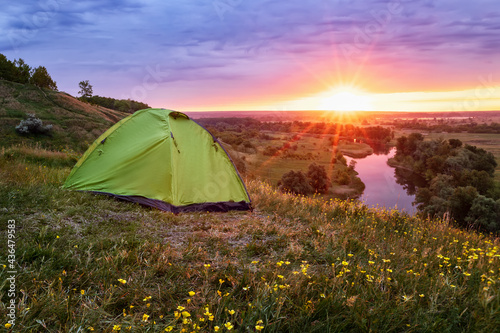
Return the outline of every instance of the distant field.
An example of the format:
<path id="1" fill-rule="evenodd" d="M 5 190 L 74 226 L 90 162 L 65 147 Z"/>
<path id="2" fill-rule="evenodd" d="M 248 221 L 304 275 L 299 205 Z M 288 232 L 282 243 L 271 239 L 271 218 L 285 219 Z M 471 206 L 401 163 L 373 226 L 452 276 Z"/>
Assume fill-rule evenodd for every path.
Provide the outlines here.
<path id="1" fill-rule="evenodd" d="M 236 153 L 245 157 L 247 162 L 247 173 L 252 176 L 268 181 L 275 186 L 280 179 L 282 175 L 290 170 L 307 172 L 309 164 L 315 163 L 324 166 L 329 174 L 331 171 L 330 166 L 333 155 L 333 147 L 331 143 L 331 139 L 332 135 L 303 135 L 297 140 L 291 140 L 293 133 L 268 133 L 279 140 L 257 140 L 253 143 L 261 150 L 256 154 L 248 154 Z M 283 158 L 280 156 L 267 156 L 262 154 L 262 151 L 266 146 L 281 147 L 288 142 L 293 146 L 297 145 L 297 149 L 292 152 L 303 157 L 310 153 L 314 156 L 310 159 Z M 346 155 L 367 155 L 373 151 L 367 144 L 347 142 L 343 140 L 339 140 L 338 145 L 338 149 Z"/>

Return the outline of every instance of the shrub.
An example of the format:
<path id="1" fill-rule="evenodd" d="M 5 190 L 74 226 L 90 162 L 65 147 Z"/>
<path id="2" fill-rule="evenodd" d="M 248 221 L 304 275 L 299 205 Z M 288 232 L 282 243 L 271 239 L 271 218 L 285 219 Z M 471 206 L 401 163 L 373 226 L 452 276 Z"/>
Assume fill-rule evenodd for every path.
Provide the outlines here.
<path id="1" fill-rule="evenodd" d="M 306 195 L 313 192 L 313 189 L 310 184 L 305 174 L 300 171 L 296 172 L 292 170 L 287 173 L 283 174 L 282 178 L 278 185 L 283 192 L 290 192 L 295 194 L 299 194 Z"/>
<path id="2" fill-rule="evenodd" d="M 309 167 L 307 175 L 309 179 L 309 183 L 315 192 L 320 193 L 326 193 L 328 190 L 330 181 L 327 175 L 326 171 L 324 167 L 316 164 L 317 163 L 312 163 Z"/>
<path id="3" fill-rule="evenodd" d="M 44 127 L 42 120 L 36 117 L 35 114 L 27 113 L 27 119 L 21 121 L 19 125 L 16 126 L 16 132 L 22 135 L 36 135 L 40 134 L 45 135 L 49 135 L 52 129 L 52 125 L 45 125 Z"/>

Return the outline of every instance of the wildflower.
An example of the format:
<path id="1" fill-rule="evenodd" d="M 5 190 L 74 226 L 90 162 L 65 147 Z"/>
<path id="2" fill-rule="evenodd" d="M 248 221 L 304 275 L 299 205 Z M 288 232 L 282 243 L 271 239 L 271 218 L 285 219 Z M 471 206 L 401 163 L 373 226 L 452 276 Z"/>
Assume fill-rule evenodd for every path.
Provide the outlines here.
<path id="1" fill-rule="evenodd" d="M 59 239 L 60 238 L 57 234 L 56 238 Z"/>
<path id="2" fill-rule="evenodd" d="M 123 284 L 126 284 L 128 282 L 126 280 L 122 279 L 118 279 L 119 282 Z"/>
<path id="3" fill-rule="evenodd" d="M 182 314 L 183 317 L 186 318 L 191 316 L 189 312 L 185 311 L 183 311 Z"/>
<path id="4" fill-rule="evenodd" d="M 422 298 L 426 296 L 423 294 L 419 294 L 419 298 L 420 297 Z"/>
<path id="5" fill-rule="evenodd" d="M 346 261 L 342 261 L 342 265 L 344 266 L 348 266 L 350 264 Z"/>
<path id="6" fill-rule="evenodd" d="M 211 265 L 209 264 L 204 264 L 204 267 L 207 268 L 211 267 Z"/>
<path id="7" fill-rule="evenodd" d="M 189 291 L 188 295 L 189 293 L 189 296 L 193 297 L 196 293 L 193 291 Z"/>
<path id="8" fill-rule="evenodd" d="M 121 329 L 121 325 L 114 325 L 113 327 L 113 331 L 120 331 Z"/>
<path id="9" fill-rule="evenodd" d="M 9 323 L 6 323 L 5 326 L 7 329 L 11 327 L 13 325 Z"/>
<path id="10" fill-rule="evenodd" d="M 143 314 L 142 321 L 146 322 L 150 316 L 146 314 Z"/>
<path id="11" fill-rule="evenodd" d="M 321 299 L 322 298 L 325 298 L 326 297 L 324 293 L 320 294 Z"/>
<path id="12" fill-rule="evenodd" d="M 182 311 L 186 308 L 183 308 L 185 307 L 179 306 L 178 305 L 177 310 Z"/>
<path id="13" fill-rule="evenodd" d="M 231 315 L 233 315 L 235 312 L 235 310 L 230 310 L 227 312 Z"/>
<path id="14" fill-rule="evenodd" d="M 259 262 L 255 260 L 250 263 L 254 264 L 257 264 Z"/>
<path id="15" fill-rule="evenodd" d="M 227 322 L 227 323 L 223 325 L 225 326 L 227 330 L 232 330 L 234 327 L 231 322 Z"/>
<path id="16" fill-rule="evenodd" d="M 80 294 L 83 295 L 85 294 L 85 290 L 80 290 Z"/>
<path id="17" fill-rule="evenodd" d="M 181 315 L 180 312 L 176 311 L 174 311 L 174 315 L 176 319 L 180 318 Z"/>
<path id="18" fill-rule="evenodd" d="M 291 263 L 289 261 L 285 261 L 285 265 L 289 265 Z"/>
<path id="19" fill-rule="evenodd" d="M 265 326 L 260 325 L 256 325 L 255 328 L 257 331 L 261 331 L 264 327 Z"/>
<path id="20" fill-rule="evenodd" d="M 373 261 L 368 261 L 368 264 L 372 265 L 376 262 Z"/>
<path id="21" fill-rule="evenodd" d="M 389 259 L 382 259 L 384 263 L 388 263 L 392 261 Z"/>
<path id="22" fill-rule="evenodd" d="M 173 330 L 173 326 L 167 326 L 165 329 L 166 332 L 169 332 Z"/>
<path id="23" fill-rule="evenodd" d="M 147 296 L 147 297 L 143 299 L 143 301 L 147 301 L 152 298 L 151 296 Z"/>
<path id="24" fill-rule="evenodd" d="M 152 304 L 148 303 L 147 302 L 146 307 L 150 307 L 151 305 Z"/>
<path id="25" fill-rule="evenodd" d="M 88 326 L 88 330 L 93 331 L 94 331 L 94 329 L 91 325 L 89 328 Z"/>
<path id="26" fill-rule="evenodd" d="M 348 255 L 349 257 L 353 257 L 354 255 L 350 253 Z"/>
<path id="27" fill-rule="evenodd" d="M 283 279 L 285 277 L 282 275 L 278 275 L 278 278 Z"/>

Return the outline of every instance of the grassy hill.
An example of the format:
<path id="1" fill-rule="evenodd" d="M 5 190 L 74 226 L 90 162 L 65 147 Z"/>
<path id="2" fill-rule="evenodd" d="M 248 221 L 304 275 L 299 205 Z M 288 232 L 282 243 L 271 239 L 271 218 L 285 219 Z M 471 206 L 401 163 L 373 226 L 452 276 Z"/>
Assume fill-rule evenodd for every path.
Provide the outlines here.
<path id="1" fill-rule="evenodd" d="M 247 184 L 255 208 L 253 212 L 171 214 L 102 196 L 65 190 L 61 187 L 79 153 L 87 146 L 80 141 L 91 140 L 123 115 L 113 111 L 86 105 L 65 94 L 45 91 L 0 81 L 1 96 L 0 207 L 0 331 L 21 332 L 311 332 L 495 332 L 500 326 L 500 241 L 493 236 L 457 229 L 447 221 L 413 217 L 394 211 L 371 209 L 358 203 L 282 194 L 263 182 L 250 180 Z M 35 139 L 18 137 L 13 128 L 27 112 L 34 112 L 47 123 L 57 126 L 54 136 Z M 8 306 L 15 299 L 15 326 L 9 328 Z"/>
<path id="2" fill-rule="evenodd" d="M 57 149 L 68 148 L 81 153 L 101 134 L 114 123 L 130 114 L 85 103 L 63 92 L 58 92 L 50 90 L 43 90 L 31 85 L 26 85 L 0 80 L 0 133 L 0 146 L 8 146 L 25 142 L 37 142 L 42 148 Z M 53 125 L 52 136 L 24 137 L 18 135 L 15 131 L 15 126 L 19 124 L 21 120 L 26 118 L 26 113 L 35 113 L 44 123 Z"/>
<path id="3" fill-rule="evenodd" d="M 254 212 L 170 214 L 101 196 L 60 189 L 70 170 L 67 153 L 18 146 L 1 150 L 0 159 L 0 253 L 0 314 L 2 329 L 7 322 L 7 311 L 10 270 L 7 254 L 8 220 L 15 226 L 15 258 L 12 262 L 16 271 L 16 326 L 10 331 L 25 332 L 129 331 L 134 332 L 212 332 L 217 331 L 257 332 L 358 332 L 476 332 L 495 331 L 500 325 L 500 264 L 499 241 L 494 237 L 456 229 L 446 221 L 422 219 L 391 211 L 371 209 L 354 202 L 332 201 L 281 194 L 262 182 L 254 181 L 247 183 L 255 208 Z"/>

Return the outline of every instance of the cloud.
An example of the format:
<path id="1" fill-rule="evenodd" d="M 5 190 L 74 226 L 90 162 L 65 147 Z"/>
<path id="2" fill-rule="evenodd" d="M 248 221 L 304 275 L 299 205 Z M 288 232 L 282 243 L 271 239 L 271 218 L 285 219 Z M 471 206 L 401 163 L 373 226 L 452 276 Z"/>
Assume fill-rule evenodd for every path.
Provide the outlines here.
<path id="1" fill-rule="evenodd" d="M 279 77 L 288 76 L 313 81 L 325 73 L 346 80 L 351 76 L 373 73 L 385 74 L 397 86 L 398 75 L 390 72 L 396 63 L 406 75 L 419 77 L 409 66 L 418 64 L 427 70 L 434 68 L 435 73 L 451 72 L 454 66 L 470 66 L 481 71 L 480 63 L 499 64 L 491 55 L 500 51 L 498 39 L 500 13 L 496 0 L 479 0 L 475 2 L 457 2 L 453 0 L 319 0 L 282 2 L 267 0 L 207 0 L 201 1 L 91 0 L 72 2 L 68 0 L 30 0 L 7 4 L 0 15 L 0 27 L 7 33 L 0 35 L 0 51 L 11 58 L 23 57 L 29 64 L 46 65 L 63 90 L 76 94 L 76 82 L 83 79 L 96 80 L 103 89 L 101 95 L 111 95 L 123 84 L 129 84 L 121 89 L 131 91 L 148 73 L 147 68 L 161 67 L 170 74 L 161 77 L 160 83 L 176 89 L 190 91 L 195 85 L 187 82 L 214 82 L 222 91 L 226 88 L 236 91 L 238 87 L 249 89 Z"/>

